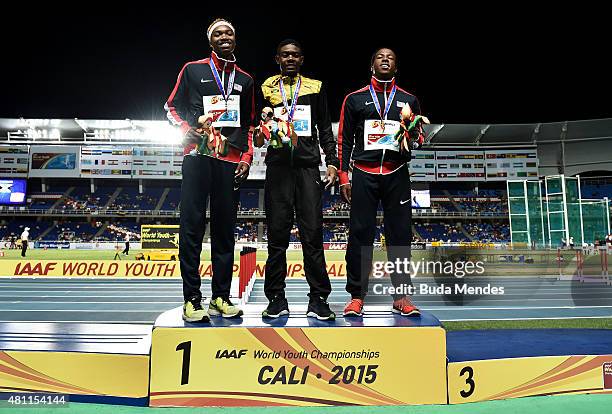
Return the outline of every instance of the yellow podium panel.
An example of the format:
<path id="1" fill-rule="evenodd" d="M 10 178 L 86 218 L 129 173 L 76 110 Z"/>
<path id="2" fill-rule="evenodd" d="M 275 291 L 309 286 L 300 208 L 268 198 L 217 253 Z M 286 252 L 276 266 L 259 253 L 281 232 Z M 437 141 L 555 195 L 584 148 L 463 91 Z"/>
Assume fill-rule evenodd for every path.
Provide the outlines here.
<path id="1" fill-rule="evenodd" d="M 141 355 L 101 354 L 93 353 L 59 352 L 0 351 L 0 392 L 12 393 L 33 392 L 56 393 L 74 395 L 116 397 L 136 399 L 146 399 L 148 392 L 149 356 Z"/>
<path id="2" fill-rule="evenodd" d="M 449 403 L 454 404 L 490 400 L 495 400 L 529 396 L 594 393 L 612 393 L 612 386 L 604 386 L 605 368 L 612 366 L 612 354 L 601 356 L 549 356 L 467 361 L 461 362 L 453 362 L 448 364 L 448 375 Z"/>
<path id="3" fill-rule="evenodd" d="M 150 406 L 300 406 L 446 404 L 446 366 L 445 331 L 439 327 L 237 327 L 222 328 L 154 328 L 152 342 L 150 399 Z"/>

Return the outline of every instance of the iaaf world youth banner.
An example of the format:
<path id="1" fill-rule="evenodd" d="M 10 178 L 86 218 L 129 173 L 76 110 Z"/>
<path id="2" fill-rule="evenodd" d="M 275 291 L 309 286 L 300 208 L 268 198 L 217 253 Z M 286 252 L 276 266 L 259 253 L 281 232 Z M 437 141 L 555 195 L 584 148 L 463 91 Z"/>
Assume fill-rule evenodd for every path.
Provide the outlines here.
<path id="1" fill-rule="evenodd" d="M 180 266 L 178 261 L 147 261 L 125 260 L 99 260 L 95 261 L 81 260 L 0 260 L 0 276 L 7 277 L 75 277 L 118 278 L 180 278 Z M 346 277 L 346 265 L 344 261 L 327 261 L 327 270 L 330 277 Z M 289 261 L 287 268 L 287 277 L 305 277 L 303 263 L 299 261 Z M 199 272 L 202 277 L 212 277 L 212 266 L 210 261 L 201 261 Z M 265 272 L 265 261 L 257 261 L 255 272 L 256 277 L 263 277 Z M 238 278 L 240 267 L 239 261 L 235 261 L 233 267 L 233 276 Z"/>

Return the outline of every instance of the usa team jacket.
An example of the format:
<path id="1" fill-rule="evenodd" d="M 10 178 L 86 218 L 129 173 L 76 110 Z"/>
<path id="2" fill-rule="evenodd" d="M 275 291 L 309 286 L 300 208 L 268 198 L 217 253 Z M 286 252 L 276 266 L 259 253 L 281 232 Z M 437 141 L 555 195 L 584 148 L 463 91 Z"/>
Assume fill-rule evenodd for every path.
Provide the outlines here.
<path id="1" fill-rule="evenodd" d="M 417 97 L 398 87 L 387 116 L 387 120 L 393 125 L 385 128 L 390 135 L 385 136 L 377 131 L 366 129 L 366 121 L 371 127 L 378 119 L 380 123 L 380 114 L 378 113 L 368 86 L 346 95 L 342 106 L 339 124 L 338 139 L 338 156 L 340 163 L 339 177 L 341 185 L 349 183 L 348 173 L 350 162 L 354 161 L 354 167 L 373 174 L 389 174 L 409 162 L 411 157 L 411 153 L 401 152 L 394 148 L 391 141 L 394 121 L 399 123 L 401 110 L 408 103 L 415 114 L 420 114 L 420 107 Z M 388 82 L 382 82 L 372 77 L 371 82 L 381 106 L 384 110 L 385 95 L 388 96 L 395 84 L 395 80 Z"/>
<path id="2" fill-rule="evenodd" d="M 229 154 L 225 157 L 220 156 L 216 157 L 225 161 L 236 162 L 242 161 L 251 164 L 253 155 L 251 127 L 255 124 L 254 84 L 253 78 L 234 63 L 220 58 L 213 52 L 209 58 L 186 63 L 180 72 L 175 86 L 165 105 L 168 118 L 173 125 L 179 126 L 183 134 L 192 127 L 198 127 L 197 119 L 204 114 L 204 97 L 222 95 L 209 65 L 211 58 L 218 71 L 219 75 L 225 78 L 224 88 L 227 88 L 231 71 L 235 67 L 235 78 L 234 85 L 231 95 L 240 97 L 239 108 L 239 127 L 219 127 L 221 134 L 227 137 L 230 148 Z M 195 143 L 184 148 L 184 153 L 188 154 L 195 147 Z"/>

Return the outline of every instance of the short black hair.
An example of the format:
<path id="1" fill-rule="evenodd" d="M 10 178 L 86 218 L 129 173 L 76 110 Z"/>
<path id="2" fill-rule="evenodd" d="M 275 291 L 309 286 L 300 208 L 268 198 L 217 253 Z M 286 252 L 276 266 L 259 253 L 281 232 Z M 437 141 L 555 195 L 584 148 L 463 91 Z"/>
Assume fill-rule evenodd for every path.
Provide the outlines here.
<path id="1" fill-rule="evenodd" d="M 371 60 L 370 65 L 373 65 L 375 58 L 379 51 L 383 49 L 387 49 L 392 51 L 395 56 L 395 59 L 396 67 L 398 67 L 398 59 L 397 54 L 394 49 L 391 48 L 386 46 L 382 46 L 384 47 L 380 47 L 376 48 L 371 57 Z"/>
<path id="2" fill-rule="evenodd" d="M 299 48 L 303 55 L 303 50 L 302 46 L 297 40 L 290 38 L 282 40 L 278 45 L 277 48 L 277 55 L 280 50 L 283 47 L 287 45 L 294 45 L 298 48 Z"/>

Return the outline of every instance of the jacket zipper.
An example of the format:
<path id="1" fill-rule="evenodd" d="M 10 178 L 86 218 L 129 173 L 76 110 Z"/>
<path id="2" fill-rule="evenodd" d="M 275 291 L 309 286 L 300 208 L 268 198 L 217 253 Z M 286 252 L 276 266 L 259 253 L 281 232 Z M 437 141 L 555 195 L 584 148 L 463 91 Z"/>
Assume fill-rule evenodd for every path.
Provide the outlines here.
<path id="1" fill-rule="evenodd" d="M 290 152 L 290 166 L 293 167 L 294 161 L 294 149 L 293 145 L 291 145 Z M 292 88 L 291 79 L 289 79 L 290 93 L 289 97 L 293 98 L 293 93 Z M 290 103 L 293 104 L 293 102 Z"/>

